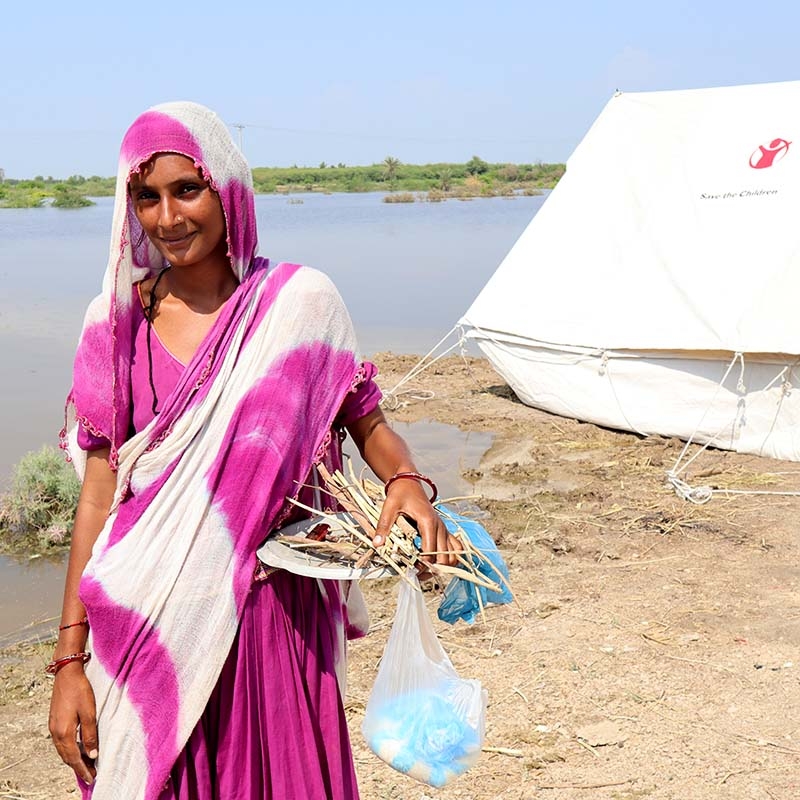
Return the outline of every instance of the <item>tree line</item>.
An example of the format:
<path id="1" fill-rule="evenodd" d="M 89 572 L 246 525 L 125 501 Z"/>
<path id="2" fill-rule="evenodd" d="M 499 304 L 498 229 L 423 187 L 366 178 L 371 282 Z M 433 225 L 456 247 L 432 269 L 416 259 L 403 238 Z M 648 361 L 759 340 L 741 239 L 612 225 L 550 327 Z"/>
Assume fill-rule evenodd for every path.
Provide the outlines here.
<path id="1" fill-rule="evenodd" d="M 324 162 L 317 167 L 253 168 L 254 186 L 259 193 L 317 191 L 345 192 L 402 191 L 408 192 L 438 190 L 447 193 L 471 179 L 476 179 L 487 189 L 487 193 L 498 193 L 490 190 L 509 188 L 515 191 L 553 188 L 565 171 L 565 164 L 549 164 L 540 162 L 533 164 L 489 163 L 476 156 L 464 163 L 405 164 L 395 157 L 387 156 L 383 162 L 367 166 L 328 165 Z"/>
<path id="2" fill-rule="evenodd" d="M 565 171 L 565 164 L 539 162 L 527 164 L 489 163 L 477 156 L 464 163 L 405 164 L 395 157 L 387 156 L 381 163 L 365 166 L 320 163 L 317 167 L 296 166 L 284 167 L 257 167 L 252 170 L 254 186 L 256 193 L 335 192 L 433 192 L 448 196 L 452 195 L 485 196 L 500 194 L 533 193 L 554 187 Z M 27 180 L 0 179 L 0 208 L 38 207 L 50 202 L 56 207 L 73 208 L 92 204 L 90 197 L 114 196 L 115 178 L 109 177 L 73 175 L 66 179 L 38 176 Z"/>

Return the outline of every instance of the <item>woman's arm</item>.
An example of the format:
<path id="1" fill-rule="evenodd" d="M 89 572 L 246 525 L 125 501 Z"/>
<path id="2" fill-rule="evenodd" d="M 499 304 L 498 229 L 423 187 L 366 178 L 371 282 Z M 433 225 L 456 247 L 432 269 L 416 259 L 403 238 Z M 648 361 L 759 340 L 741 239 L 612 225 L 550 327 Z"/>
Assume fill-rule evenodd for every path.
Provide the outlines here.
<path id="1" fill-rule="evenodd" d="M 92 548 L 107 519 L 116 487 L 116 475 L 108 465 L 109 448 L 105 448 L 88 453 L 85 476 L 78 504 L 72 536 L 65 588 L 61 624 L 72 626 L 60 631 L 53 659 L 61 658 L 84 651 L 88 633 L 87 626 L 73 624 L 85 618 L 85 609 L 78 596 L 80 578 L 91 554 Z M 61 667 L 55 677 L 49 719 L 49 728 L 56 748 L 62 760 L 74 770 L 77 776 L 87 783 L 93 783 L 95 772 L 93 762 L 97 755 L 98 746 L 94 695 L 80 662 L 73 662 Z M 79 725 L 83 752 L 76 738 Z"/>
<path id="2" fill-rule="evenodd" d="M 373 543 L 377 546 L 383 544 L 391 526 L 400 515 L 407 517 L 415 522 L 422 540 L 422 550 L 430 555 L 423 557 L 427 561 L 441 564 L 454 565 L 457 561 L 455 553 L 462 549 L 456 538 L 449 535 L 441 519 L 429 502 L 425 487 L 414 479 L 401 479 L 392 483 L 387 493 Z M 406 443 L 388 424 L 381 409 L 376 410 L 348 425 L 347 429 L 364 459 L 380 480 L 384 482 L 399 472 L 417 472 Z"/>

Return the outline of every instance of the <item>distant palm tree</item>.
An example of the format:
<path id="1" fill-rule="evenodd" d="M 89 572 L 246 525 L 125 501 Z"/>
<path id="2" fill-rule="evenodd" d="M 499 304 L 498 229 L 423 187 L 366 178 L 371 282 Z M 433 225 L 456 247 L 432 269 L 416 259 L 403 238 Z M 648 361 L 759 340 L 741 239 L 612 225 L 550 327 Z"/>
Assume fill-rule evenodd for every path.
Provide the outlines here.
<path id="1" fill-rule="evenodd" d="M 390 185 L 394 188 L 394 182 L 397 176 L 398 169 L 401 164 L 400 160 L 391 156 L 387 156 L 383 161 L 384 169 L 384 179 L 389 181 Z"/>

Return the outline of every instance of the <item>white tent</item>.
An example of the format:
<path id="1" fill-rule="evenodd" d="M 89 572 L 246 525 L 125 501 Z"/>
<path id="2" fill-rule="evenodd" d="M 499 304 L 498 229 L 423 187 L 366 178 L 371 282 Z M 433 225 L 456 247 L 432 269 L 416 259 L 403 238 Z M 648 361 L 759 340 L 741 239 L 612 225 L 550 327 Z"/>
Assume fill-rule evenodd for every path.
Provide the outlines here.
<path id="1" fill-rule="evenodd" d="M 622 429 L 688 438 L 735 450 L 800 461 L 800 183 L 800 85 L 800 81 L 725 88 L 614 95 L 567 163 L 567 172 L 461 320 L 497 370 L 525 403 L 559 414 Z"/>

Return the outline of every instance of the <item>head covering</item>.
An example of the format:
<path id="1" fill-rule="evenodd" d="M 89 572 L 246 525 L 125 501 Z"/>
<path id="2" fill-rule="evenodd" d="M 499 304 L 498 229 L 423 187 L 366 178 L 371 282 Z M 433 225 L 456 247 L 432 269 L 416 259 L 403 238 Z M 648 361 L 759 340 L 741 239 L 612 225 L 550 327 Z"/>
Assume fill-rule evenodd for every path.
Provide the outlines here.
<path id="1" fill-rule="evenodd" d="M 233 270 L 240 282 L 244 278 L 255 254 L 257 241 L 251 169 L 234 143 L 225 124 L 214 112 L 198 104 L 189 102 L 175 102 L 155 106 L 137 118 L 126 133 L 121 145 L 109 271 L 117 260 L 117 283 L 127 277 L 124 269 L 129 250 L 136 281 L 148 276 L 140 273 L 142 267 L 151 275 L 165 266 L 162 258 L 145 236 L 129 201 L 128 184 L 130 177 L 155 155 L 161 153 L 175 153 L 191 159 L 220 198 L 225 216 L 228 251 Z"/>
<path id="2" fill-rule="evenodd" d="M 130 358 L 133 339 L 133 284 L 156 274 L 166 266 L 166 262 L 145 234 L 133 210 L 128 189 L 130 177 L 159 152 L 178 154 L 191 159 L 221 200 L 226 226 L 227 252 L 233 271 L 241 283 L 254 266 L 257 240 L 252 173 L 222 120 L 210 109 L 192 102 L 173 102 L 155 106 L 138 117 L 125 134 L 120 151 L 109 257 L 101 294 L 89 305 L 75 360 L 73 386 L 67 400 L 67 412 L 73 405 L 76 418 L 90 434 L 107 439 L 111 444 L 110 464 L 116 468 L 119 448 L 128 436 L 131 422 L 130 393 Z M 62 446 L 66 449 L 66 426 L 62 433 Z"/>

